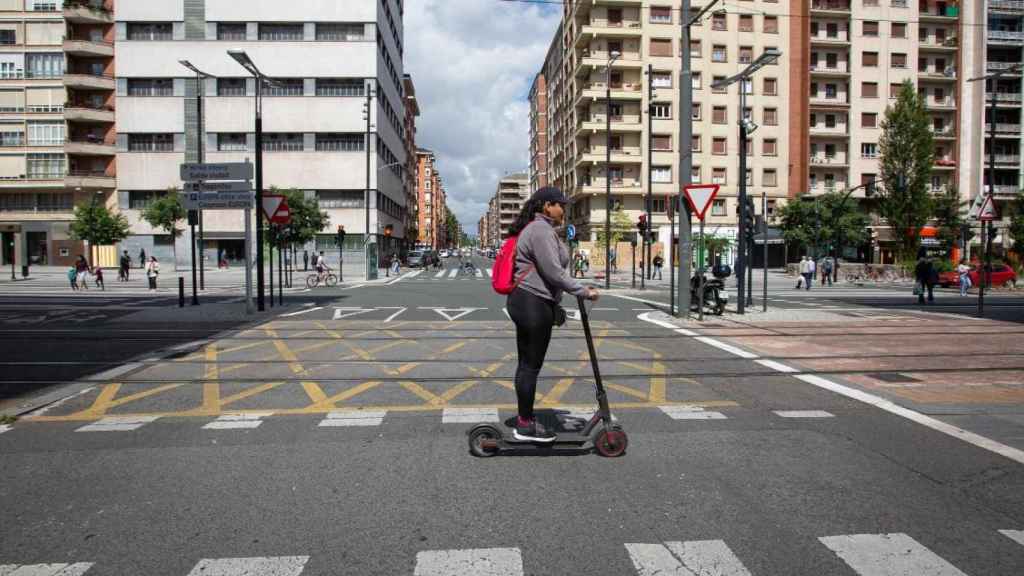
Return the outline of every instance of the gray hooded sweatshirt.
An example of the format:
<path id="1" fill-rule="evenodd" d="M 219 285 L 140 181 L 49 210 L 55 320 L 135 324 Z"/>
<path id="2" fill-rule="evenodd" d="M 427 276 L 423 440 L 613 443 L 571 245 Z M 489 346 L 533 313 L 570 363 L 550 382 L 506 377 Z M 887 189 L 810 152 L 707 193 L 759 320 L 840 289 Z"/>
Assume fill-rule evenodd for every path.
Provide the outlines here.
<path id="1" fill-rule="evenodd" d="M 550 220 L 542 214 L 537 213 L 532 222 L 521 231 L 517 239 L 514 276 L 517 280 L 530 268 L 530 272 L 518 283 L 519 287 L 539 297 L 556 303 L 560 301 L 563 291 L 578 296 L 584 296 L 588 292 L 584 286 L 569 276 L 566 269 L 570 258 L 568 248 L 560 241 Z"/>

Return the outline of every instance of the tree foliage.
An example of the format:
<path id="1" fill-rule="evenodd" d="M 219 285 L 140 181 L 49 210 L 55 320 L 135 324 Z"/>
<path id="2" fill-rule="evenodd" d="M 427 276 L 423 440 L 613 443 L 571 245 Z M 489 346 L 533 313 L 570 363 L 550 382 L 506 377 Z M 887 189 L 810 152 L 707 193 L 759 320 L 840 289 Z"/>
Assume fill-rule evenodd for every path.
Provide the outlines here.
<path id="1" fill-rule="evenodd" d="M 919 230 L 933 214 L 933 202 L 929 192 L 930 177 L 934 162 L 934 139 L 930 128 L 931 122 L 923 101 L 917 94 L 913 84 L 908 80 L 901 86 L 896 103 L 887 108 L 884 119 L 881 124 L 882 134 L 879 143 L 881 162 L 881 179 L 884 185 L 879 204 L 879 213 L 887 220 L 900 244 L 901 259 L 905 261 L 914 259 L 920 243 Z"/>
<path id="2" fill-rule="evenodd" d="M 113 245 L 130 236 L 130 225 L 126 217 L 121 214 L 114 214 L 102 202 L 85 202 L 75 207 L 70 229 L 71 235 L 74 239 L 87 241 L 91 246 Z"/>
<path id="3" fill-rule="evenodd" d="M 629 237 L 633 230 L 633 225 L 622 209 L 621 203 L 613 209 L 611 216 L 611 243 L 613 248 L 618 243 Z M 597 245 L 603 248 L 607 245 L 604 222 L 596 223 L 597 235 Z"/>
<path id="4" fill-rule="evenodd" d="M 869 219 L 867 215 L 859 209 L 857 201 L 844 193 L 834 192 L 817 197 L 812 201 L 799 201 L 789 202 L 780 209 L 779 221 L 784 239 L 789 243 L 805 247 L 816 256 L 821 252 L 837 251 L 846 245 L 859 245 L 867 240 Z"/>
<path id="5" fill-rule="evenodd" d="M 1010 222 L 1006 232 L 1014 241 L 1013 250 L 1019 257 L 1024 258 L 1024 193 L 1020 193 L 1009 205 L 1009 210 Z"/>
<path id="6" fill-rule="evenodd" d="M 141 217 L 154 228 L 165 231 L 175 237 L 179 236 L 182 230 L 177 227 L 177 223 L 187 217 L 187 212 L 181 203 L 177 189 L 169 188 L 166 193 L 157 197 L 143 210 Z"/>
<path id="7" fill-rule="evenodd" d="M 447 241 L 449 246 L 455 246 L 460 239 L 460 226 L 457 218 L 450 208 L 446 206 L 445 223 L 447 234 Z"/>
<path id="8" fill-rule="evenodd" d="M 951 248 L 957 244 L 962 233 L 962 228 L 965 223 L 965 215 L 968 202 L 961 200 L 956 186 L 950 186 L 945 192 L 933 198 L 934 216 L 938 232 L 936 237 L 944 247 Z M 968 241 L 973 234 L 968 232 Z"/>
<path id="9" fill-rule="evenodd" d="M 303 244 L 315 240 L 317 234 L 323 231 L 329 224 L 329 215 L 325 212 L 320 210 L 316 197 L 306 198 L 304 191 L 295 189 L 279 189 L 272 187 L 268 193 L 275 195 L 284 195 L 288 205 L 291 218 L 291 222 L 285 226 L 271 225 L 266 240 L 276 245 Z"/>

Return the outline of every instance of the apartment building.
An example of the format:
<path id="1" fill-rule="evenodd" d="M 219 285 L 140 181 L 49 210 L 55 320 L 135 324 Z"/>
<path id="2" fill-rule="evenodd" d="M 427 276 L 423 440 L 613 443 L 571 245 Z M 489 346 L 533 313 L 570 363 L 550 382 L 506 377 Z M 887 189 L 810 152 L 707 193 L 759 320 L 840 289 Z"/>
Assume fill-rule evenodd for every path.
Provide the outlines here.
<path id="1" fill-rule="evenodd" d="M 687 143 L 694 153 L 693 173 L 679 174 L 678 96 L 680 41 L 680 2 L 661 0 L 598 0 L 566 4 L 560 28 L 542 70 L 547 86 L 547 170 L 549 182 L 566 190 L 573 202 L 569 216 L 581 238 L 593 240 L 605 220 L 606 186 L 610 178 L 613 207 L 621 207 L 634 222 L 644 208 L 650 174 L 654 228 L 663 242 L 668 238 L 668 198 L 686 184 L 706 182 L 722 185 L 708 219 L 709 233 L 735 239 L 738 182 L 744 176 L 751 196 L 769 195 L 771 206 L 789 194 L 789 123 L 785 121 L 790 98 L 789 61 L 785 58 L 762 70 L 750 84 L 712 91 L 713 81 L 735 74 L 768 48 L 787 50 L 789 2 L 743 1 L 738 8 L 714 13 L 693 29 L 691 48 L 694 96 L 692 141 Z M 742 112 L 760 125 L 747 144 L 747 174 L 738 174 L 740 146 L 737 125 L 740 118 L 739 89 L 747 91 L 747 110 Z M 611 133 L 606 132 L 607 114 L 611 114 Z M 611 163 L 606 163 L 606 148 L 611 145 Z M 539 98 L 534 97 L 533 108 L 540 108 Z M 610 82 L 611 104 L 605 94 Z M 614 54 L 618 54 L 608 72 L 608 64 Z"/>
<path id="2" fill-rule="evenodd" d="M 114 62 L 112 0 L 0 0 L 0 189 L 0 262 L 4 265 L 68 265 L 81 253 L 108 265 L 115 257 L 112 250 L 90 254 L 83 242 L 71 239 L 69 228 L 75 205 L 87 202 L 112 203 L 115 183 L 113 73 Z"/>
<path id="3" fill-rule="evenodd" d="M 442 178 L 437 167 L 435 154 L 429 150 L 421 148 L 416 150 L 417 166 L 418 232 L 417 244 L 438 249 L 446 246 L 447 238 L 446 216 L 447 212 L 446 197 Z"/>
<path id="4" fill-rule="evenodd" d="M 487 212 L 482 219 L 481 229 L 485 231 L 487 243 L 482 242 L 481 246 L 497 246 L 509 236 L 509 230 L 519 213 L 523 204 L 530 198 L 532 182 L 530 173 L 510 173 L 499 180 L 495 193 L 489 200 Z"/>
<path id="5" fill-rule="evenodd" d="M 116 13 L 116 39 L 118 43 L 117 120 L 118 207 L 131 220 L 134 235 L 123 244 L 133 255 L 141 250 L 184 265 L 188 263 L 188 233 L 175 239 L 164 230 L 154 230 L 140 218 L 141 211 L 157 196 L 181 187 L 179 164 L 200 160 L 200 144 L 205 162 L 240 162 L 254 159 L 256 79 L 227 53 L 243 49 L 262 75 L 273 80 L 262 84 L 263 152 L 264 187 L 301 190 L 329 214 L 329 226 L 305 249 L 333 252 L 335 227 L 345 225 L 347 249 L 358 255 L 368 234 L 381 243 L 380 254 L 391 254 L 404 239 L 406 231 L 406 107 L 403 82 L 403 9 L 402 0 L 349 0 L 343 3 L 321 2 L 282 3 L 274 0 L 163 0 L 120 0 Z M 242 211 L 205 211 L 203 255 L 207 262 L 240 261 L 244 252 Z M 209 76 L 200 80 L 178 61 L 186 60 Z M 203 96 L 202 134 L 197 111 L 197 95 Z M 368 135 L 363 107 L 368 103 L 372 131 Z M 368 200 L 370 227 L 364 216 Z"/>
<path id="6" fill-rule="evenodd" d="M 416 129 L 416 118 L 421 114 L 411 74 L 404 74 L 403 81 L 405 104 L 404 108 L 405 114 L 405 155 L 406 159 L 405 176 L 406 207 L 405 218 L 405 237 L 414 242 L 418 239 L 419 211 L 417 174 L 418 166 L 415 141 Z"/>
<path id="7" fill-rule="evenodd" d="M 530 166 L 529 175 L 531 192 L 547 185 L 547 150 L 543 143 L 547 142 L 547 87 L 544 73 L 537 73 L 531 86 L 529 101 L 530 105 Z"/>

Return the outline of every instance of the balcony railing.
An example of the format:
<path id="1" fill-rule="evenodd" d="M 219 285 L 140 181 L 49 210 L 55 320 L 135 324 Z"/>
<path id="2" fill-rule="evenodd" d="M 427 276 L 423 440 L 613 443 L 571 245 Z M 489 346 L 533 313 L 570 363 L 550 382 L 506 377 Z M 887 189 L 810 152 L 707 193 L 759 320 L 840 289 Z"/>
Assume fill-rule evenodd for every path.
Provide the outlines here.
<path id="1" fill-rule="evenodd" d="M 1024 41 L 1024 31 L 1016 30 L 1012 31 L 1008 30 L 988 30 L 988 36 L 989 40 L 1006 41 L 1017 42 Z"/>
<path id="2" fill-rule="evenodd" d="M 986 64 L 988 70 L 993 71 L 1010 69 L 1021 64 L 1020 62 L 1012 62 L 992 61 L 988 61 Z"/>
<path id="3" fill-rule="evenodd" d="M 814 165 L 845 165 L 848 163 L 845 157 L 841 157 L 837 156 L 833 157 L 817 156 L 810 156 L 809 159 L 810 163 Z"/>
<path id="4" fill-rule="evenodd" d="M 998 184 L 994 186 L 994 194 L 997 196 L 1012 196 L 1016 197 L 1020 193 L 1021 189 L 1018 185 L 1000 185 Z"/>
<path id="5" fill-rule="evenodd" d="M 1024 0 L 989 0 L 988 5 L 990 9 L 1004 10 L 1018 12 L 1024 12 Z"/>
<path id="6" fill-rule="evenodd" d="M 814 10 L 843 11 L 850 11 L 850 2 L 847 0 L 815 0 L 812 4 L 811 9 Z"/>
<path id="7" fill-rule="evenodd" d="M 1020 164 L 1020 155 L 1002 154 L 996 154 L 995 159 L 996 163 L 1009 164 Z"/>
<path id="8" fill-rule="evenodd" d="M 1002 123 L 996 122 L 996 132 L 1011 133 L 1019 133 L 1021 130 L 1021 124 L 1017 123 Z M 987 133 L 990 125 L 986 122 L 984 129 Z"/>
<path id="9" fill-rule="evenodd" d="M 998 102 L 1022 102 L 1022 93 L 1010 92 L 995 92 L 995 100 Z M 993 93 L 989 92 L 986 92 L 986 100 L 992 101 L 993 97 Z"/>

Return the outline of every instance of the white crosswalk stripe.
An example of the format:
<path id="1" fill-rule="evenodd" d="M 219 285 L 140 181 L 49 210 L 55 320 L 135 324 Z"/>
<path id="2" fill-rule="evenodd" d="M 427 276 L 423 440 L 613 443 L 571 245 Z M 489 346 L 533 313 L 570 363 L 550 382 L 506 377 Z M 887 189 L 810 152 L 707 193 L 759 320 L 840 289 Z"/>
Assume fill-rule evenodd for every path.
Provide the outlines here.
<path id="1" fill-rule="evenodd" d="M 458 408 L 450 407 L 444 409 L 442 415 L 442 423 L 446 424 L 453 423 L 470 423 L 493 422 L 500 422 L 497 408 Z"/>
<path id="2" fill-rule="evenodd" d="M 625 544 L 639 576 L 752 576 L 749 571 L 722 540 L 708 540 L 706 541 L 668 542 L 661 544 Z"/>
<path id="3" fill-rule="evenodd" d="M 215 559 L 203 559 L 190 571 L 189 576 L 299 576 L 310 556 L 286 556 L 284 557 L 262 557 Z"/>
<path id="4" fill-rule="evenodd" d="M 235 413 L 223 414 L 213 421 L 203 426 L 203 429 L 221 430 L 232 429 L 255 429 L 261 425 L 263 417 L 272 415 L 272 411 L 263 413 Z"/>
<path id="5" fill-rule="evenodd" d="M 445 270 L 441 270 L 434 275 L 434 278 L 441 278 L 445 275 L 447 271 Z"/>
<path id="6" fill-rule="evenodd" d="M 720 412 L 712 411 L 707 411 L 700 407 L 684 406 L 659 406 L 659 409 L 669 417 L 676 420 L 709 420 L 726 419 L 726 416 Z"/>
<path id="7" fill-rule="evenodd" d="M 518 548 L 489 548 L 487 549 L 469 549 L 426 551 L 417 553 L 414 576 L 520 576 L 524 574 L 521 552 Z"/>
<path id="8" fill-rule="evenodd" d="M 117 431 L 128 431 L 135 430 L 158 419 L 158 416 L 112 416 L 103 418 L 98 421 L 76 429 L 76 432 L 94 432 Z"/>
<path id="9" fill-rule="evenodd" d="M 459 270 L 457 269 L 453 269 L 450 271 L 449 278 L 455 278 L 458 274 Z"/>
<path id="10" fill-rule="evenodd" d="M 382 424 L 383 420 L 387 413 L 386 411 L 350 410 L 345 411 L 338 411 L 329 413 L 326 418 L 317 425 L 323 427 L 353 427 L 378 426 Z"/>
<path id="11" fill-rule="evenodd" d="M 829 412 L 822 410 L 780 410 L 773 412 L 777 415 L 784 418 L 831 418 L 835 416 Z"/>
<path id="12" fill-rule="evenodd" d="M 0 576 L 79 576 L 86 573 L 92 566 L 92 563 L 80 563 L 70 564 L 59 563 L 55 564 L 15 565 L 0 565 Z"/>
<path id="13" fill-rule="evenodd" d="M 862 534 L 822 537 L 818 539 L 861 576 L 966 576 L 966 574 L 903 532 L 891 534 Z"/>

